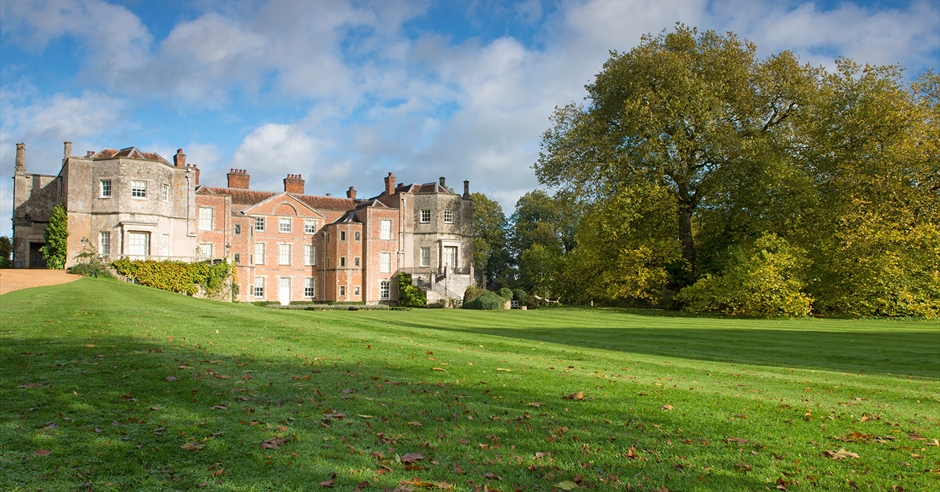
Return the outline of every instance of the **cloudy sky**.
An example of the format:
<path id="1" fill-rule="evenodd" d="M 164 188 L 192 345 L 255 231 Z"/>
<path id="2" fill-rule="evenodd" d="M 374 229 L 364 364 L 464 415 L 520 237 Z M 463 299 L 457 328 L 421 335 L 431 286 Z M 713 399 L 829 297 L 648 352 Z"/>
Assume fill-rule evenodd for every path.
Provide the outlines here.
<path id="1" fill-rule="evenodd" d="M 401 182 L 429 182 L 446 175 L 452 187 L 469 178 L 472 188 L 500 201 L 509 214 L 518 196 L 538 186 L 531 168 L 553 107 L 584 98 L 584 86 L 599 71 L 610 50 L 629 51 L 643 34 L 671 30 L 677 21 L 704 30 L 731 31 L 756 43 L 761 56 L 789 49 L 805 62 L 830 67 L 840 55 L 870 64 L 902 64 L 911 79 L 924 70 L 940 68 L 940 0 L 885 1 L 693 0 L 348 1 L 250 0 L 2 0 L 0 12 L 0 235 L 10 235 L 15 142 L 26 142 L 28 172 L 57 175 L 62 160 L 62 141 L 73 141 L 74 153 L 132 146 L 170 158 L 179 147 L 202 169 L 202 184 L 223 186 L 229 168 L 247 169 L 253 189 L 279 190 L 287 173 L 304 175 L 308 194 L 341 194 L 352 184 L 365 196 L 380 193 L 383 177 L 391 170 Z"/>

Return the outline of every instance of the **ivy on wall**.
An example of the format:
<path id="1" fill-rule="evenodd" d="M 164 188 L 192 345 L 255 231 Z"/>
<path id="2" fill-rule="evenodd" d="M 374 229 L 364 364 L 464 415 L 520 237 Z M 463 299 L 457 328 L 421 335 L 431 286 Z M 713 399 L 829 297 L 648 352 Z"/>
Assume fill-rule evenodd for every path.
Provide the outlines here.
<path id="1" fill-rule="evenodd" d="M 203 290 L 207 297 L 215 299 L 220 298 L 228 281 L 234 274 L 234 270 L 231 264 L 226 261 L 214 264 L 204 263 L 191 263 L 176 261 L 163 261 L 119 259 L 112 262 L 112 267 L 120 274 L 133 279 L 142 285 L 192 296 Z"/>
<path id="2" fill-rule="evenodd" d="M 53 209 L 49 222 L 44 231 L 44 236 L 45 244 L 39 249 L 46 261 L 47 268 L 52 269 L 64 269 L 67 257 L 68 217 L 65 207 L 61 204 L 57 204 Z"/>

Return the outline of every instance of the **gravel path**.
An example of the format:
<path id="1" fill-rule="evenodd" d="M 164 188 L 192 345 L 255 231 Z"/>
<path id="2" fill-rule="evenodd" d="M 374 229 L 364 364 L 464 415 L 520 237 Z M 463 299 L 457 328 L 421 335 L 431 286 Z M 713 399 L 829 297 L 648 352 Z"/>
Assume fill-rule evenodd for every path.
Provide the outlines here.
<path id="1" fill-rule="evenodd" d="M 0 295 L 16 290 L 33 287 L 58 284 L 70 282 L 77 280 L 82 276 L 69 274 L 62 270 L 32 269 L 2 269 L 0 272 Z"/>

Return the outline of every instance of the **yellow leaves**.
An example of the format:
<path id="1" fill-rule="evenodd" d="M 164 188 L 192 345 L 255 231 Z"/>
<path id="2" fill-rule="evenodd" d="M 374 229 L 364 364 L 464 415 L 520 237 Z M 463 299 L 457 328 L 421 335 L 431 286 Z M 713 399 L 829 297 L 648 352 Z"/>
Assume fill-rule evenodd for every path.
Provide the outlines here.
<path id="1" fill-rule="evenodd" d="M 847 451 L 843 448 L 841 448 L 837 451 L 833 451 L 827 450 L 823 452 L 823 455 L 827 456 L 835 460 L 841 460 L 847 458 L 859 458 L 859 455 L 855 453 Z"/>
<path id="2" fill-rule="evenodd" d="M 204 448 L 206 446 L 202 443 L 200 443 L 189 441 L 180 446 L 180 448 L 185 450 L 195 452 Z"/>
<path id="3" fill-rule="evenodd" d="M 578 400 L 576 401 L 584 400 L 585 397 L 583 392 L 579 391 L 578 392 L 572 393 L 568 395 L 563 396 L 562 399 L 571 400 Z"/>

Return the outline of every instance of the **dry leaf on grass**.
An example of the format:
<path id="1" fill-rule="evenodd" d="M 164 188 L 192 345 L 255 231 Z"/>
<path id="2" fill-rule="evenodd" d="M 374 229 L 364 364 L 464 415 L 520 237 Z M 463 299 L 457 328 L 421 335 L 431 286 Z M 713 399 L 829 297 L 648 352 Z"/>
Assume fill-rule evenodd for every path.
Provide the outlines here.
<path id="1" fill-rule="evenodd" d="M 570 400 L 584 400 L 584 393 L 580 391 L 562 397 L 563 399 Z"/>
<path id="2" fill-rule="evenodd" d="M 846 451 L 844 448 L 841 448 L 837 451 L 831 451 L 827 450 L 823 452 L 823 454 L 835 460 L 841 460 L 847 458 L 859 458 L 859 455 L 855 453 Z"/>

